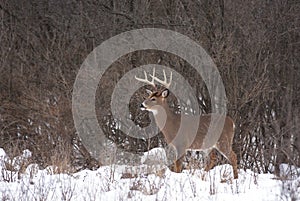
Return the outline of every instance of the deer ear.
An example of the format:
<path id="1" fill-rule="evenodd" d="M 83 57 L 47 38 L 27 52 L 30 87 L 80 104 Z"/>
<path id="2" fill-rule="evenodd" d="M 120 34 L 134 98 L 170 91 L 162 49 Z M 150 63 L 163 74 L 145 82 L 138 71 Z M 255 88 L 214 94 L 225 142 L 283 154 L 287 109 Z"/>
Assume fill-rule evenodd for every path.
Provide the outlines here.
<path id="1" fill-rule="evenodd" d="M 164 89 L 166 90 L 162 91 L 161 95 L 164 99 L 165 98 L 169 95 L 169 90 L 168 89 Z"/>

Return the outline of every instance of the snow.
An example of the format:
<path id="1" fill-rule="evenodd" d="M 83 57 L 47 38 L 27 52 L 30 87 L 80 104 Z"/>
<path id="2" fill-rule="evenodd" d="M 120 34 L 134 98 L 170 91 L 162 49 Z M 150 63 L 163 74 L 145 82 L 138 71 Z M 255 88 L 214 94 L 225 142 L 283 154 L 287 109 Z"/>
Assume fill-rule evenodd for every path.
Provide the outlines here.
<path id="1" fill-rule="evenodd" d="M 160 148 L 154 148 L 149 151 L 144 153 L 143 157 L 141 159 L 142 164 L 146 164 L 154 162 L 157 163 L 166 163 L 167 161 L 167 157 L 164 149 Z"/>
<path id="2" fill-rule="evenodd" d="M 19 178 L 13 171 L 5 169 L 4 159 L 7 160 L 4 150 L 0 149 L 0 179 L 0 200 L 72 200 L 76 201 L 89 200 L 141 200 L 145 201 L 160 200 L 224 200 L 263 201 L 286 200 L 300 200 L 300 179 L 299 174 L 291 174 L 291 172 L 300 171 L 296 168 L 292 169 L 287 165 L 282 165 L 281 170 L 293 176 L 284 180 L 280 180 L 271 174 L 257 174 L 249 170 L 239 170 L 239 179 L 234 180 L 232 177 L 232 167 L 229 165 L 224 165 L 218 166 L 208 172 L 199 169 L 185 170 L 181 173 L 177 173 L 171 172 L 168 168 L 161 166 L 162 170 L 156 170 L 148 174 L 143 174 L 139 172 L 137 177 L 124 177 L 122 171 L 129 169 L 133 171 L 140 166 L 132 167 L 133 168 L 119 165 L 103 166 L 94 171 L 88 170 L 83 170 L 77 173 L 71 174 L 55 174 L 54 167 L 49 167 L 42 170 L 35 164 L 30 164 Z M 157 153 L 159 150 L 153 150 L 152 153 Z M 26 151 L 27 156 L 31 155 Z"/>

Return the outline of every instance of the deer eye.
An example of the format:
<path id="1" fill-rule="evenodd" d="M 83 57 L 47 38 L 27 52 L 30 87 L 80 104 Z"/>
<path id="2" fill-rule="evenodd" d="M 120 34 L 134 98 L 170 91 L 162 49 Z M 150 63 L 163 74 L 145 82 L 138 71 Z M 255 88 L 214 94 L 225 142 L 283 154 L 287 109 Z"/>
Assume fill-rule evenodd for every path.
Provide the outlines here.
<path id="1" fill-rule="evenodd" d="M 149 100 L 154 101 L 157 99 L 155 98 L 154 97 Z"/>

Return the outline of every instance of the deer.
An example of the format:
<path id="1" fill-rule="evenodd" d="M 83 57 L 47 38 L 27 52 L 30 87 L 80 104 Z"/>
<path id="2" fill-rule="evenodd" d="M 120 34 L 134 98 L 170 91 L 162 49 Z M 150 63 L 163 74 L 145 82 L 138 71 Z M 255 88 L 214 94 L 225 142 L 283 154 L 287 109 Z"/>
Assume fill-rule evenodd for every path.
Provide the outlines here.
<path id="1" fill-rule="evenodd" d="M 178 114 L 171 110 L 171 109 L 167 102 L 167 99 L 170 93 L 169 89 L 172 82 L 172 71 L 168 83 L 165 70 L 163 70 L 164 81 L 155 76 L 155 69 L 153 69 L 153 75 L 149 74 L 152 79 L 151 82 L 148 78 L 145 70 L 144 73 L 145 78 L 140 78 L 135 75 L 136 80 L 147 84 L 153 86 L 155 90 L 153 91 L 148 90 L 149 95 L 141 104 L 141 109 L 146 110 L 153 113 L 155 122 L 159 129 L 162 133 L 167 143 L 173 147 L 177 153 L 191 151 L 191 150 L 204 152 L 208 155 L 210 159 L 205 168 L 205 172 L 213 168 L 217 159 L 216 154 L 211 150 L 216 150 L 227 159 L 233 168 L 234 179 L 238 179 L 237 161 L 237 157 L 232 147 L 235 129 L 234 121 L 228 116 L 224 116 L 224 125 L 220 130 L 220 134 L 218 139 L 212 141 L 204 146 L 205 137 L 207 137 L 209 126 L 212 120 L 213 115 L 221 117 L 221 114 L 215 114 L 215 113 L 196 115 Z M 180 155 L 174 158 L 174 172 L 179 173 L 183 171 L 183 164 L 184 154 Z M 189 139 L 191 128 L 196 126 L 194 125 L 199 125 L 193 138 L 194 139 Z M 162 85 L 163 89 L 158 89 L 155 83 L 155 81 Z M 183 129 L 180 128 L 181 121 L 185 125 Z M 182 135 L 176 140 L 174 140 L 177 134 Z"/>

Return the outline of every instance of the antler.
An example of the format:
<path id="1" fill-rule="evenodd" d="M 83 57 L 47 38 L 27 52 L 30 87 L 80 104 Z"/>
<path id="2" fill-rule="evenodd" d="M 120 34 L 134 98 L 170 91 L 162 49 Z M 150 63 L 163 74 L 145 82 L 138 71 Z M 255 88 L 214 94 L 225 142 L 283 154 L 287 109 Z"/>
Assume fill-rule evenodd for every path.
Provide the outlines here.
<path id="1" fill-rule="evenodd" d="M 139 78 L 135 75 L 135 79 L 144 83 L 152 85 L 154 87 L 156 87 L 155 83 L 154 83 L 155 69 L 154 67 L 153 72 L 153 76 L 149 75 L 152 77 L 152 81 L 150 81 L 148 80 L 146 71 L 144 71 L 145 79 Z"/>
<path id="2" fill-rule="evenodd" d="M 155 67 L 153 70 L 153 75 L 150 75 L 152 79 L 153 80 L 149 81 L 147 75 L 146 71 L 144 71 L 145 79 L 139 78 L 136 76 L 135 77 L 136 80 L 143 82 L 147 84 L 149 84 L 156 88 L 156 86 L 154 82 L 155 81 L 156 81 L 161 84 L 167 88 L 169 88 L 171 84 L 172 80 L 172 73 L 171 71 L 169 83 L 168 84 L 166 74 L 164 68 L 163 71 L 164 77 L 164 81 L 160 80 L 159 78 L 155 77 Z"/>
<path id="3" fill-rule="evenodd" d="M 159 79 L 153 75 L 154 76 L 150 75 L 152 78 L 153 79 L 155 80 L 167 88 L 169 88 L 172 82 L 172 70 L 170 74 L 170 79 L 168 84 L 166 74 L 164 69 L 163 68 L 164 80 L 165 81 L 163 81 Z"/>

